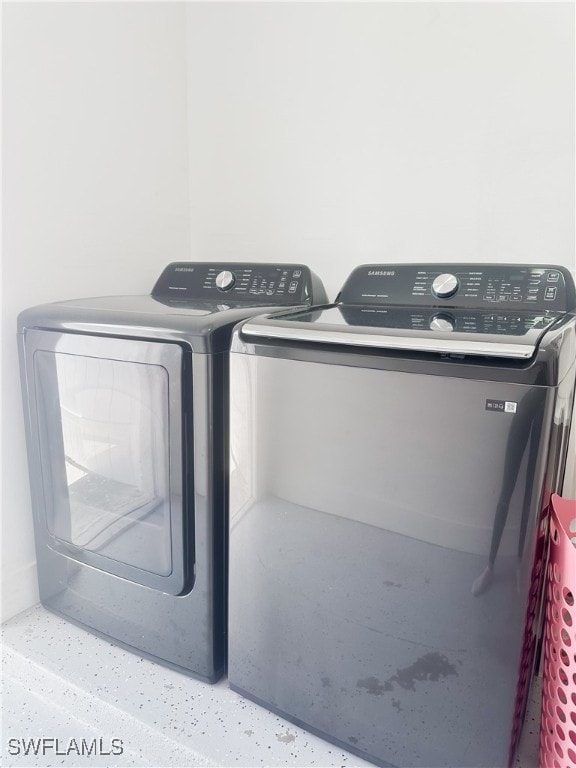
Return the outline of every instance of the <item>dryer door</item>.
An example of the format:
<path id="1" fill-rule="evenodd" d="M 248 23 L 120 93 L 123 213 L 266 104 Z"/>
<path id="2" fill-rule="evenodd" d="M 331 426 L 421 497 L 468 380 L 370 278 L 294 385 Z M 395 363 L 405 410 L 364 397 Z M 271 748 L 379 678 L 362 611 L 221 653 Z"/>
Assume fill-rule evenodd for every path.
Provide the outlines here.
<path id="1" fill-rule="evenodd" d="M 36 499 L 35 516 L 38 544 L 103 571 L 175 595 L 185 590 L 192 557 L 185 542 L 191 537 L 184 520 L 183 433 L 184 412 L 182 391 L 186 351 L 176 344 L 35 330 L 26 332 L 25 351 L 31 440 L 33 485 Z"/>

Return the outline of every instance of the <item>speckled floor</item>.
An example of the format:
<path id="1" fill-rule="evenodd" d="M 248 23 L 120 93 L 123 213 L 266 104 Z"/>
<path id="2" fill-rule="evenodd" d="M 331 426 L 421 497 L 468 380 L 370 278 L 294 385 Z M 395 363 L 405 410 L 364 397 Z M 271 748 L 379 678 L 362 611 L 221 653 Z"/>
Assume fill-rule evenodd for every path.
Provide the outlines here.
<path id="1" fill-rule="evenodd" d="M 369 764 L 288 723 L 230 691 L 224 680 L 213 687 L 176 673 L 119 648 L 68 623 L 37 606 L 7 622 L 2 631 L 3 692 L 2 697 L 2 737 L 0 765 L 8 767 L 53 766 L 108 768 L 115 766 L 191 766 L 325 766 L 365 766 Z M 537 768 L 538 690 L 534 691 L 516 768 Z M 53 739 L 41 745 L 36 756 L 29 739 Z M 26 740 L 27 756 L 22 739 Z"/>

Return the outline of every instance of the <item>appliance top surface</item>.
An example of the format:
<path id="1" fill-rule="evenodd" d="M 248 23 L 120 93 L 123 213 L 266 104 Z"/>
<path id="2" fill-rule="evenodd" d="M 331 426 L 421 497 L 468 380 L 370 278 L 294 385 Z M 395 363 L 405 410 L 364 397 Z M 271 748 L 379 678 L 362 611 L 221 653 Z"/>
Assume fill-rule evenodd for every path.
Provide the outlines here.
<path id="1" fill-rule="evenodd" d="M 532 357 L 542 337 L 566 313 L 491 312 L 468 310 L 453 310 L 449 312 L 428 311 L 417 308 L 369 308 L 357 306 L 332 305 L 328 307 L 293 312 L 267 317 L 260 316 L 248 321 L 242 328 L 242 335 L 318 343 L 338 344 L 456 355 L 474 355 L 525 360 Z"/>
<path id="2" fill-rule="evenodd" d="M 442 312 L 435 308 L 429 310 L 411 307 L 374 307 L 348 306 L 340 304 L 316 309 L 307 309 L 280 315 L 279 323 L 303 323 L 313 326 L 360 333 L 396 330 L 401 332 L 430 331 L 436 335 L 451 334 L 478 334 L 494 336 L 496 341 L 499 337 L 507 336 L 537 338 L 563 315 L 562 313 L 538 312 L 506 312 L 502 308 L 492 312 L 483 310 L 454 310 Z"/>
<path id="3" fill-rule="evenodd" d="M 210 321 L 211 316 L 219 315 L 239 309 L 254 306 L 244 302 L 200 300 L 201 299 L 179 300 L 162 299 L 147 295 L 122 295 L 117 296 L 91 297 L 58 302 L 54 305 L 71 310 L 87 310 L 101 312 L 110 315 L 118 315 L 118 322 L 122 322 L 122 315 L 127 314 L 134 314 L 152 316 L 172 315 L 191 319 L 199 325 Z M 269 306 L 277 306 L 271 301 L 266 301 L 257 305 L 263 309 Z"/>
<path id="4" fill-rule="evenodd" d="M 400 349 L 432 353 L 465 354 L 525 359 L 532 357 L 543 335 L 576 305 L 573 279 L 565 268 L 539 265 L 463 264 L 411 264 L 391 265 L 362 265 L 353 271 L 343 286 L 335 305 L 282 313 L 274 318 L 259 318 L 244 324 L 242 332 L 246 335 L 313 342 Z"/>
<path id="5" fill-rule="evenodd" d="M 160 338 L 195 343 L 194 339 L 203 339 L 196 348 L 200 351 L 217 351 L 227 348 L 229 334 L 236 323 L 266 310 L 308 306 L 326 301 L 326 294 L 321 283 L 305 265 L 280 263 L 260 264 L 244 262 L 176 262 L 168 265 L 158 279 L 150 295 L 111 296 L 77 299 L 46 304 L 24 310 L 19 316 L 19 331 L 32 328 L 83 333 Z"/>
<path id="6" fill-rule="evenodd" d="M 219 324 L 226 322 L 237 322 L 239 316 L 252 314 L 251 309 L 258 308 L 262 311 L 270 307 L 292 307 L 326 302 L 326 296 L 322 286 L 306 265 L 302 264 L 234 262 L 173 262 L 165 268 L 156 282 L 150 295 L 118 295 L 83 298 L 57 302 L 32 309 L 47 312 L 49 307 L 58 307 L 64 312 L 82 311 L 106 313 L 111 320 L 117 314 L 119 323 L 128 322 L 125 315 L 143 316 L 180 316 L 190 324 L 200 326 L 214 323 L 216 315 Z M 230 318 L 222 317 L 229 312 Z"/>
<path id="7" fill-rule="evenodd" d="M 110 326 L 153 327 L 163 328 L 172 327 L 179 328 L 190 333 L 206 333 L 213 329 L 234 324 L 240 320 L 273 308 L 287 307 L 269 300 L 256 303 L 227 301 L 199 300 L 178 301 L 137 295 L 95 297 L 57 302 L 30 308 L 22 313 L 23 324 L 28 327 L 60 322 L 64 324 L 88 322 L 94 325 Z"/>

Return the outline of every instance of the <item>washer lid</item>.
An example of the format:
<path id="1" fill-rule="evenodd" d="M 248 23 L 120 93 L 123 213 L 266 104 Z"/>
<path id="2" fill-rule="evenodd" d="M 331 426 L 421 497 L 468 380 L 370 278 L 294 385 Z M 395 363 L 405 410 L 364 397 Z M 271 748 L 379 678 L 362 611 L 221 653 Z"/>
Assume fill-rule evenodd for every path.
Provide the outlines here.
<path id="1" fill-rule="evenodd" d="M 242 325 L 242 336 L 320 343 L 456 355 L 471 355 L 526 360 L 533 356 L 542 337 L 550 327 L 562 317 L 564 313 L 532 312 L 511 312 L 476 310 L 461 310 L 441 311 L 437 308 L 399 307 L 370 307 L 334 305 L 316 310 L 308 310 L 272 317 L 260 316 Z"/>
<path id="2" fill-rule="evenodd" d="M 543 336 L 552 325 L 576 306 L 576 294 L 572 277 L 564 267 L 545 265 L 439 263 L 417 264 L 369 264 L 356 267 L 345 282 L 335 305 L 315 311 L 307 310 L 283 315 L 278 322 L 255 319 L 242 328 L 243 335 L 302 341 L 463 356 L 470 355 L 523 361 L 532 358 Z"/>

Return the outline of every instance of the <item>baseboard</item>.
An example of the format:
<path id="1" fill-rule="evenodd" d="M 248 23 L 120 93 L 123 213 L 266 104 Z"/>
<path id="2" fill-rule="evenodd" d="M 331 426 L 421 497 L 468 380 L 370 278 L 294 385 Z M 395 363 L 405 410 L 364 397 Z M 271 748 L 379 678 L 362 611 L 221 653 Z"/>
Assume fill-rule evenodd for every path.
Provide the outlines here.
<path id="1" fill-rule="evenodd" d="M 23 566 L 16 568 L 4 568 L 2 572 L 2 584 L 0 622 L 3 623 L 11 618 L 35 605 L 39 602 L 36 562 L 32 561 Z"/>

